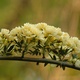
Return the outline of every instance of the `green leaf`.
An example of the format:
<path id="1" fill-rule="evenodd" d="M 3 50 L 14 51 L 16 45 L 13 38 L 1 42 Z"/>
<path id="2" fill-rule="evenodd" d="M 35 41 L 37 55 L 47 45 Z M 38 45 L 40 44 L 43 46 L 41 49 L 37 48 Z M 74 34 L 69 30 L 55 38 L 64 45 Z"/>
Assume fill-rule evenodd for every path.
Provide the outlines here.
<path id="1" fill-rule="evenodd" d="M 61 48 L 59 50 L 60 55 L 64 56 L 63 55 L 65 54 L 65 50 L 62 49 L 62 45 Z"/>
<path id="2" fill-rule="evenodd" d="M 12 47 L 11 45 L 7 51 L 8 52 L 9 52 L 13 49 L 14 45 L 12 45 Z"/>
<path id="3" fill-rule="evenodd" d="M 15 40 L 14 40 L 16 43 L 18 47 L 22 47 L 21 46 L 20 42 L 18 42 Z"/>
<path id="4" fill-rule="evenodd" d="M 69 60 L 67 59 L 62 60 L 66 62 Z"/>
<path id="5" fill-rule="evenodd" d="M 22 41 L 19 43 L 23 44 L 24 42 L 24 40 L 20 40 Z"/>
<path id="6" fill-rule="evenodd" d="M 72 58 L 75 59 L 73 58 L 78 58 L 77 55 L 78 54 L 72 54 Z"/>
<path id="7" fill-rule="evenodd" d="M 10 53 L 6 53 L 6 57 L 7 56 L 13 55 Z"/>
<path id="8" fill-rule="evenodd" d="M 56 56 L 54 55 L 53 54 L 53 59 L 56 60 Z"/>
<path id="9" fill-rule="evenodd" d="M 58 53 L 58 51 L 53 49 L 52 51 L 57 55 Z"/>
<path id="10" fill-rule="evenodd" d="M 49 54 L 49 55 L 51 58 L 52 59 L 54 58 Z"/>
<path id="11" fill-rule="evenodd" d="M 7 48 L 5 44 L 4 49 L 4 51 L 5 53 Z"/>

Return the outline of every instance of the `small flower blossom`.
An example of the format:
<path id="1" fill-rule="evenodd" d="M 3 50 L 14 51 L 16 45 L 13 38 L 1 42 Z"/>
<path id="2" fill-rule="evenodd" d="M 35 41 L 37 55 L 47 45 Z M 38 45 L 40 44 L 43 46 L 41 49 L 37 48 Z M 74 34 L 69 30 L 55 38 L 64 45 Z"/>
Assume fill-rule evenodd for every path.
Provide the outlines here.
<path id="1" fill-rule="evenodd" d="M 5 35 L 9 34 L 9 30 L 5 29 L 1 29 L 1 33 Z"/>
<path id="2" fill-rule="evenodd" d="M 10 31 L 10 35 L 14 36 L 22 34 L 21 33 L 21 27 L 16 27 Z"/>

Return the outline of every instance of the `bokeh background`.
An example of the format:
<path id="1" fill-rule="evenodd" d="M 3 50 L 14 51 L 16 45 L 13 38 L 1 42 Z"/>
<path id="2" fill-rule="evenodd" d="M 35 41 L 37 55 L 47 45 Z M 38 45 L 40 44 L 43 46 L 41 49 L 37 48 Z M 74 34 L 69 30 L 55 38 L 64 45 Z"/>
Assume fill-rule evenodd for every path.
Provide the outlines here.
<path id="1" fill-rule="evenodd" d="M 50 25 L 53 25 L 61 28 L 63 30 L 61 31 L 67 32 L 71 35 L 69 36 L 78 36 L 76 37 L 80 38 L 80 0 L 0 0 L 0 29 L 2 28 L 6 28 L 10 30 L 15 27 L 18 26 L 20 26 L 27 22 L 31 23 L 35 23 L 44 22 Z M 67 68 L 66 69 L 65 71 L 59 68 L 52 67 L 49 65 L 45 67 L 41 63 L 38 67 L 36 64 L 36 63 L 25 62 L 13 61 L 0 61 L 0 80 L 72 80 L 80 80 L 80 71 L 75 70 Z"/>

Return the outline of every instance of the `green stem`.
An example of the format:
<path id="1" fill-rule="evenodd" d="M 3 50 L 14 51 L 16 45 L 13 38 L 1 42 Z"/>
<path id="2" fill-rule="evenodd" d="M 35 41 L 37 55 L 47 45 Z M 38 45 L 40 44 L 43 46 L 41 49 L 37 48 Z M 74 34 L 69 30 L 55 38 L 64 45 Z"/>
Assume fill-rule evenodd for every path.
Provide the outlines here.
<path id="1" fill-rule="evenodd" d="M 64 66 L 70 68 L 78 70 L 80 70 L 80 67 L 77 67 L 70 63 L 62 61 L 59 61 L 47 59 L 43 58 L 45 59 L 41 58 L 36 58 L 24 57 L 25 58 L 17 57 L 0 57 L 0 60 L 7 60 L 20 61 L 24 61 L 33 62 L 42 63 L 55 64 Z"/>

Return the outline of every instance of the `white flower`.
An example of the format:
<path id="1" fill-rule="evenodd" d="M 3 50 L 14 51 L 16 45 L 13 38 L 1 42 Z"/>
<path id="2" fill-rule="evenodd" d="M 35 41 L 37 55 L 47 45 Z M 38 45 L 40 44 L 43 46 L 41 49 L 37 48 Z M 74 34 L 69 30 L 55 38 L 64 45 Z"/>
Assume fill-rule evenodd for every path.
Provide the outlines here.
<path id="1" fill-rule="evenodd" d="M 47 25 L 46 23 L 39 23 L 35 25 L 37 26 L 36 27 L 40 30 L 42 30 L 42 31 L 46 29 Z"/>
<path id="2" fill-rule="evenodd" d="M 9 30 L 7 29 L 1 29 L 1 33 L 7 35 L 5 34 L 9 34 Z"/>
<path id="3" fill-rule="evenodd" d="M 22 28 L 22 35 L 25 36 L 31 37 L 32 33 L 28 30 L 27 30 L 24 28 Z"/>
<path id="4" fill-rule="evenodd" d="M 80 67 L 80 60 L 76 60 L 75 65 L 76 67 Z"/>
<path id="5" fill-rule="evenodd" d="M 39 36 L 41 35 L 41 31 L 34 26 L 30 28 L 30 32 L 34 35 Z"/>
<path id="6" fill-rule="evenodd" d="M 80 40 L 76 37 L 72 37 L 68 40 L 67 41 L 69 46 L 74 49 L 74 53 L 80 53 Z"/>
<path id="7" fill-rule="evenodd" d="M 14 36 L 18 35 L 21 35 L 21 27 L 16 27 L 10 31 L 10 35 Z"/>
<path id="8" fill-rule="evenodd" d="M 55 32 L 53 33 L 55 33 L 55 37 L 58 39 L 61 37 L 62 33 L 61 29 L 59 28 L 55 28 L 54 30 Z M 54 36 L 54 34 L 52 35 Z"/>
<path id="9" fill-rule="evenodd" d="M 54 26 L 49 26 L 45 27 L 45 32 L 48 34 L 54 34 L 54 33 L 56 29 Z"/>
<path id="10" fill-rule="evenodd" d="M 63 31 L 61 37 L 60 35 L 60 40 L 61 42 L 62 40 L 63 44 L 67 44 L 67 40 L 68 41 L 70 37 L 68 33 L 64 32 Z"/>

